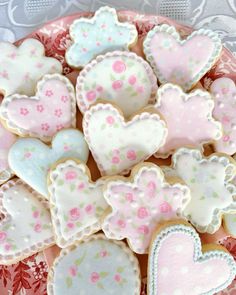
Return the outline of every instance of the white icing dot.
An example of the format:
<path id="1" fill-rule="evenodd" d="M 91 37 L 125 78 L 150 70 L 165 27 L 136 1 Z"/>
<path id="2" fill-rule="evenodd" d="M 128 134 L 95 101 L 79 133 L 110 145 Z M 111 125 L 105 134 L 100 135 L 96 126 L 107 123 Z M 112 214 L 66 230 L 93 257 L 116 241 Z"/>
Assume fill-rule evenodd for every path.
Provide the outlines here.
<path id="1" fill-rule="evenodd" d="M 161 270 L 161 275 L 163 276 L 167 276 L 169 272 L 169 269 L 167 267 L 163 267 Z"/>
<path id="2" fill-rule="evenodd" d="M 210 274 L 212 272 L 212 268 L 208 266 L 206 267 L 205 267 L 203 271 L 204 271 L 205 274 Z"/>
<path id="3" fill-rule="evenodd" d="M 181 268 L 181 273 L 183 274 L 187 274 L 189 270 L 187 266 L 185 266 Z"/>
<path id="4" fill-rule="evenodd" d="M 179 253 L 183 250 L 183 246 L 181 245 L 177 245 L 175 249 L 177 253 Z"/>
<path id="5" fill-rule="evenodd" d="M 176 289 L 173 294 L 174 295 L 182 295 L 183 293 L 180 289 Z"/>

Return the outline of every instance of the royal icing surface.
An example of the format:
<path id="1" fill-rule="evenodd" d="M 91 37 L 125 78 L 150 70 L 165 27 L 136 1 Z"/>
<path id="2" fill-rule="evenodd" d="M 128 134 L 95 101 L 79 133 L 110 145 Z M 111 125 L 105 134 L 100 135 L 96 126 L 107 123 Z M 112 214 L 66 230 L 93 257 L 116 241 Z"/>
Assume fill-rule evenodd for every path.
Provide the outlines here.
<path id="1" fill-rule="evenodd" d="M 181 38 L 175 27 L 165 24 L 158 26 L 156 26 L 148 32 L 147 36 L 144 42 L 144 51 L 147 59 L 151 64 L 160 82 L 163 83 L 170 82 L 178 85 L 182 87 L 184 91 L 191 89 L 205 74 L 214 64 L 217 60 L 222 50 L 222 44 L 217 34 L 212 31 L 202 29 L 195 31 L 184 40 L 181 40 Z"/>
<path id="2" fill-rule="evenodd" d="M 125 172 L 131 168 L 136 164 L 148 158 L 153 154 L 164 144 L 167 133 L 167 129 L 164 121 L 162 121 L 157 113 L 153 112 L 153 109 L 146 110 L 136 115 L 129 121 L 125 122 L 124 118 L 117 108 L 108 103 L 106 104 L 98 103 L 90 108 L 85 114 L 83 120 L 83 125 L 84 135 L 98 167 L 103 175 L 113 175 Z"/>
<path id="3" fill-rule="evenodd" d="M 15 133 L 24 136 L 28 136 L 40 138 L 42 140 L 47 141 L 51 141 L 53 135 L 54 135 L 60 130 L 64 128 L 75 127 L 76 123 L 76 105 L 74 88 L 68 78 L 58 74 L 54 74 L 50 75 L 45 75 L 41 81 L 37 85 L 37 90 L 35 96 L 31 97 L 28 97 L 24 95 L 14 94 L 15 95 L 5 97 L 0 107 L 0 116 L 8 128 Z"/>
<path id="4" fill-rule="evenodd" d="M 59 164 L 49 172 L 49 184 L 48 188 L 50 196 L 50 205 L 54 230 L 56 235 L 56 243 L 61 247 L 65 247 L 101 229 L 101 219 L 108 206 L 103 196 L 103 188 L 104 180 L 100 179 L 96 183 L 91 182 L 89 170 L 85 164 L 72 160 L 68 160 Z"/>
<path id="5" fill-rule="evenodd" d="M 154 238 L 152 245 L 150 249 L 148 275 L 148 285 L 149 295 L 183 295 L 187 294 L 196 295 L 212 295 L 228 286 L 234 279 L 236 271 L 236 266 L 233 258 L 222 246 L 222 250 L 218 249 L 214 249 L 202 252 L 201 241 L 196 231 L 190 226 L 182 224 L 168 226 L 158 232 Z"/>
<path id="6" fill-rule="evenodd" d="M 1 54 L 0 59 L 0 92 L 7 96 L 15 93 L 29 95 L 33 95 L 35 90 L 37 81 L 45 74 L 54 73 L 62 73 L 62 67 L 60 63 L 57 59 L 49 57 L 45 57 L 45 53 L 43 44 L 39 41 L 35 39 L 26 39 L 18 48 L 10 43 L 4 42 L 0 42 L 0 50 Z"/>
<path id="7" fill-rule="evenodd" d="M 108 7 L 102 7 L 96 11 L 94 16 L 90 19 L 86 18 L 81 18 L 74 21 L 70 28 L 70 35 L 74 42 L 70 48 L 66 50 L 66 59 L 69 65 L 78 68 L 83 67 L 95 57 L 100 54 L 116 50 L 128 50 L 130 45 L 136 42 L 137 36 L 137 32 L 136 27 L 132 24 L 119 22 L 115 9 Z"/>
<path id="8" fill-rule="evenodd" d="M 4 184 L 0 190 L 0 211 L 5 215 L 4 219 L 0 222 L 0 264 L 11 264 L 40 251 L 54 243 L 54 238 L 49 211 L 46 207 L 41 198 L 41 196 L 34 191 L 27 185 L 17 178 Z"/>
<path id="9" fill-rule="evenodd" d="M 191 194 L 191 200 L 187 205 L 183 212 L 186 217 L 196 228 L 200 232 L 214 233 L 218 230 L 221 224 L 221 218 L 223 214 L 236 212 L 236 202 L 235 198 L 236 194 L 236 187 L 232 182 L 236 169 L 235 162 L 226 156 L 222 156 L 215 154 L 212 155 L 208 158 L 203 157 L 199 150 L 195 149 L 180 148 L 172 156 L 173 173 L 170 168 L 168 170 L 164 169 L 166 176 L 173 176 L 173 174 L 177 174 L 186 184 L 190 188 Z"/>
<path id="10" fill-rule="evenodd" d="M 186 145 L 197 146 L 219 139 L 222 135 L 221 124 L 212 118 L 212 113 L 214 105 L 214 102 L 209 93 L 201 90 L 196 90 L 189 94 L 185 94 L 178 86 L 171 84 L 166 84 L 157 90 L 157 102 L 155 106 L 157 110 L 164 118 L 168 129 L 168 133 L 165 145 L 159 149 L 156 155 L 158 157 L 167 157 L 177 149 Z"/>
<path id="11" fill-rule="evenodd" d="M 214 148 L 217 152 L 221 152 L 226 153 L 230 155 L 236 153 L 236 120 L 235 116 L 236 110 L 236 88 L 235 84 L 231 79 L 227 78 L 219 78 L 214 81 L 211 86 L 210 89 L 215 101 L 215 105 L 213 113 L 214 117 L 222 123 L 223 131 L 223 135 L 221 139 L 214 143 Z"/>
<path id="12" fill-rule="evenodd" d="M 85 295 L 89 294 L 104 295 L 118 294 L 121 295 L 140 295 L 140 272 L 137 259 L 132 252 L 123 242 L 119 242 L 108 240 L 102 235 L 94 235 L 81 243 L 62 250 L 59 257 L 55 261 L 53 266 L 49 274 L 48 288 L 47 289 L 49 295 L 78 295 L 76 294 Z"/>
<path id="13" fill-rule="evenodd" d="M 22 138 L 17 140 L 16 142 L 11 148 L 9 152 L 8 159 L 10 167 L 16 174 L 18 176 L 46 198 L 48 197 L 47 184 L 47 174 L 51 165 L 57 161 L 64 158 L 76 158 L 86 162 L 89 154 L 88 147 L 81 132 L 75 129 L 66 129 L 58 132 L 52 142 L 51 148 L 44 144 L 39 139 L 29 138 Z"/>
<path id="14" fill-rule="evenodd" d="M 173 185 L 171 185 L 165 181 L 164 176 L 160 168 L 154 164 L 150 164 L 137 167 L 132 171 L 133 181 L 129 182 L 126 178 L 115 181 L 108 181 L 104 193 L 104 197 L 112 208 L 112 212 L 108 214 L 104 220 L 102 227 L 104 232 L 108 238 L 120 240 L 127 237 L 129 244 L 133 251 L 140 254 L 147 253 L 152 236 L 159 222 L 181 217 L 183 209 L 190 200 L 190 192 L 188 187 L 177 183 Z"/>
<path id="15" fill-rule="evenodd" d="M 133 53 L 126 52 L 114 51 L 98 57 L 90 63 L 81 71 L 77 81 L 77 101 L 81 112 L 85 112 L 89 107 L 93 103 L 100 99 L 116 104 L 120 108 L 126 117 L 133 114 L 150 103 L 154 101 L 157 88 L 157 81 L 152 69 L 148 63 L 140 57 Z"/>
<path id="16" fill-rule="evenodd" d="M 0 124 L 0 184 L 4 183 L 6 181 L 11 177 L 12 173 L 11 169 L 9 168 L 8 159 L 8 152 L 11 146 L 16 140 L 16 136 L 5 129 L 1 123 Z"/>

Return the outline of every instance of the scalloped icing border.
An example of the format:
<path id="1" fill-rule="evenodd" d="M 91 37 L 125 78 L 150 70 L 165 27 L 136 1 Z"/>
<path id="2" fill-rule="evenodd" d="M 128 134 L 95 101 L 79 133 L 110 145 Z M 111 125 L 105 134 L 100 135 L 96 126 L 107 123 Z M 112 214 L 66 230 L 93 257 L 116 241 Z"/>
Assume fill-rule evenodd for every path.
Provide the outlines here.
<path id="1" fill-rule="evenodd" d="M 75 40 L 75 36 L 73 32 L 75 30 L 75 26 L 78 24 L 83 23 L 94 25 L 95 24 L 97 19 L 102 13 L 107 12 L 113 16 L 115 25 L 122 28 L 126 28 L 130 30 L 130 41 L 124 45 L 125 50 L 129 50 L 130 46 L 136 43 L 138 37 L 138 33 L 136 27 L 132 24 L 128 22 L 121 22 L 119 21 L 118 16 L 115 9 L 108 6 L 103 6 L 97 10 L 92 18 L 88 18 L 84 17 L 77 19 L 70 25 L 69 32 L 71 38 L 73 42 L 71 46 L 67 49 L 65 54 L 65 58 L 67 62 L 71 67 L 78 68 L 82 68 L 86 65 L 82 64 L 76 64 L 76 65 L 72 62 L 70 60 L 70 49 L 76 42 Z"/>
<path id="2" fill-rule="evenodd" d="M 234 197 L 235 195 L 235 200 L 228 206 L 224 208 L 220 209 L 215 209 L 213 214 L 211 223 L 204 227 L 200 226 L 192 220 L 191 216 L 185 215 L 185 218 L 189 220 L 193 225 L 201 234 L 206 232 L 211 234 L 218 230 L 221 224 L 222 220 L 223 214 L 230 213 L 236 213 L 236 186 L 231 183 L 236 171 L 236 164 L 233 159 L 226 155 L 222 156 L 223 155 L 211 154 L 208 158 L 204 158 L 200 150 L 196 149 L 180 148 L 177 152 L 173 154 L 172 159 L 171 169 L 175 170 L 177 160 L 178 162 L 178 157 L 184 155 L 190 155 L 201 164 L 201 163 L 206 162 L 210 163 L 213 162 L 218 163 L 226 167 L 225 172 L 225 180 L 224 178 L 225 187 Z"/>
<path id="3" fill-rule="evenodd" d="M 157 76 L 158 80 L 162 83 L 166 83 L 168 82 L 159 70 L 156 64 L 152 53 L 150 48 L 150 44 L 154 35 L 157 33 L 166 33 L 173 37 L 178 43 L 178 44 L 182 45 L 193 37 L 195 36 L 202 35 L 209 37 L 213 41 L 214 45 L 214 51 L 212 55 L 209 59 L 206 64 L 202 69 L 194 78 L 182 85 L 183 90 L 186 91 L 190 90 L 212 67 L 220 56 L 223 47 L 221 41 L 216 33 L 210 30 L 202 29 L 195 31 L 189 35 L 186 39 L 181 39 L 180 35 L 177 31 L 175 27 L 166 24 L 162 24 L 154 27 L 153 29 L 149 31 L 145 39 L 143 44 L 143 48 L 146 58 L 152 66 Z"/>
<path id="4" fill-rule="evenodd" d="M 230 275 L 228 279 L 224 284 L 203 294 L 206 295 L 212 295 L 224 289 L 234 280 L 236 272 L 236 264 L 232 256 L 227 252 L 223 250 L 209 250 L 202 254 L 202 247 L 200 238 L 195 230 L 190 225 L 180 224 L 174 223 L 176 224 L 168 225 L 164 226 L 153 238 L 153 242 L 150 248 L 150 253 L 148 261 L 148 285 L 149 295 L 154 295 L 158 294 L 157 291 L 157 287 L 155 278 L 158 276 L 158 266 L 155 258 L 159 255 L 159 251 L 162 245 L 163 241 L 169 237 L 173 233 L 183 233 L 189 236 L 193 239 L 194 243 L 194 256 L 193 258 L 194 262 L 204 262 L 212 258 L 217 258 L 221 259 L 226 260 L 231 270 Z"/>
<path id="5" fill-rule="evenodd" d="M 0 258 L 2 264 L 7 265 L 13 264 L 18 262 L 36 253 L 44 250 L 49 247 L 50 247 L 55 244 L 55 243 L 54 235 L 51 239 L 47 239 L 39 243 L 33 245 L 25 249 L 24 251 L 16 252 L 15 255 L 6 255 L 10 258 L 8 258 L 4 260 L 4 258 Z M 4 224 L 6 219 L 10 219 L 11 220 L 12 218 L 8 211 L 6 211 L 2 204 L 2 200 L 4 192 L 13 187 L 16 185 L 23 185 L 27 190 L 28 191 L 43 204 L 43 202 L 45 206 L 46 202 L 45 199 L 38 193 L 35 191 L 28 185 L 20 179 L 14 178 L 1 186 L 0 193 L 0 212 L 2 212 L 5 216 L 3 220 L 2 219 L 1 224 Z"/>
<path id="6" fill-rule="evenodd" d="M 105 60 L 109 58 L 118 57 L 124 57 L 129 58 L 136 61 L 136 62 L 141 64 L 146 72 L 148 78 L 151 83 L 151 93 L 149 101 L 150 104 L 153 104 L 155 101 L 156 92 L 158 88 L 157 83 L 157 79 L 151 67 L 148 62 L 147 63 L 144 59 L 133 52 L 119 51 L 112 51 L 114 52 L 109 52 L 103 55 L 99 55 L 84 67 L 77 78 L 76 88 L 76 92 L 77 104 L 82 114 L 89 109 L 84 102 L 84 98 L 81 92 L 84 91 L 83 86 L 86 81 L 86 77 L 92 69 Z"/>
<path id="7" fill-rule="evenodd" d="M 169 89 L 173 89 L 177 91 L 183 99 L 182 101 L 185 102 L 190 101 L 192 97 L 199 96 L 205 99 L 208 103 L 209 107 L 209 111 L 207 115 L 208 122 L 210 122 L 216 126 L 218 130 L 218 132 L 215 137 L 216 138 L 212 138 L 212 141 L 203 141 L 197 144 L 196 147 L 200 147 L 203 152 L 203 145 L 206 144 L 214 144 L 214 142 L 222 137 L 222 124 L 213 117 L 212 114 L 214 107 L 215 104 L 213 99 L 209 93 L 209 92 L 198 89 L 195 90 L 189 93 L 185 93 L 180 86 L 170 83 L 169 83 L 162 85 L 157 91 L 157 102 L 154 106 L 157 110 L 161 115 L 161 113 L 158 108 L 161 106 L 163 93 Z M 153 155 L 157 158 L 167 159 L 165 158 L 167 158 L 175 152 L 178 148 L 174 149 L 171 149 L 169 152 L 165 153 L 158 153 L 158 152 Z"/>
<path id="8" fill-rule="evenodd" d="M 90 107 L 88 111 L 85 112 L 82 123 L 84 133 L 84 137 L 94 158 L 101 173 L 101 175 L 106 175 L 105 170 L 103 167 L 102 163 L 100 163 L 99 158 L 93 147 L 91 146 L 90 137 L 88 130 L 89 121 L 93 114 L 101 110 L 109 110 L 113 112 L 120 122 L 123 128 L 127 128 L 131 125 L 138 121 L 146 119 L 152 119 L 159 122 L 162 126 L 164 130 L 162 140 L 157 148 L 157 150 L 164 145 L 167 135 L 168 130 L 165 123 L 158 114 L 155 109 L 151 108 L 144 108 L 137 113 L 132 116 L 128 121 L 125 120 L 122 112 L 119 108 L 110 103 L 96 103 Z M 127 174 L 136 164 L 120 172 L 119 174 Z M 149 154 L 144 158 L 139 161 L 141 162 L 147 160 L 150 156 L 154 154 L 156 152 Z"/>
<path id="9" fill-rule="evenodd" d="M 136 278 L 136 288 L 133 295 L 140 295 L 141 283 L 141 276 L 138 259 L 136 257 L 132 251 L 128 248 L 124 242 L 120 241 L 110 240 L 106 238 L 103 234 L 96 234 L 98 235 L 93 235 L 84 240 L 73 245 L 62 250 L 59 255 L 54 261 L 49 271 L 47 279 L 47 289 L 48 295 L 54 295 L 54 285 L 53 281 L 55 270 L 55 269 L 62 259 L 68 254 L 73 251 L 82 244 L 84 244 L 87 242 L 99 240 L 103 240 L 106 242 L 112 243 L 118 246 L 125 252 L 129 259 L 129 260 L 133 266 L 134 274 Z"/>
<path id="10" fill-rule="evenodd" d="M 189 188 L 187 186 L 176 181 L 175 183 L 170 184 L 165 178 L 164 174 L 159 166 L 152 163 L 147 162 L 142 164 L 138 164 L 132 169 L 130 177 L 126 178 L 120 178 L 108 180 L 107 181 L 104 188 L 104 197 L 107 202 L 112 209 L 112 212 L 109 212 L 105 217 L 103 221 L 102 228 L 107 238 L 112 239 L 121 240 L 126 238 L 129 246 L 133 251 L 137 253 L 142 254 L 148 253 L 148 249 L 144 250 L 132 247 L 132 243 L 130 239 L 123 235 L 119 236 L 113 233 L 108 230 L 108 223 L 110 223 L 108 220 L 116 214 L 118 210 L 114 210 L 114 207 L 110 201 L 110 196 L 112 196 L 111 188 L 114 186 L 123 185 L 127 185 L 135 190 L 138 186 L 138 181 L 140 180 L 142 173 L 149 172 L 155 172 L 156 178 L 160 180 L 161 184 L 161 189 L 169 188 L 170 189 L 179 189 L 183 193 L 184 197 L 182 201 L 182 207 L 179 207 L 176 211 L 177 218 L 184 218 L 183 213 L 182 215 L 184 209 L 189 202 L 191 197 Z"/>
<path id="11" fill-rule="evenodd" d="M 52 80 L 53 81 L 57 80 L 62 82 L 66 87 L 68 91 L 70 100 L 71 108 L 71 126 L 66 128 L 76 128 L 76 100 L 74 87 L 68 78 L 62 75 L 55 73 L 57 74 L 47 74 L 43 76 L 41 80 L 39 80 L 37 84 L 36 89 L 35 95 L 30 97 L 25 95 L 15 94 L 5 97 L 4 98 L 0 107 L 0 119 L 2 123 L 7 129 L 16 134 L 23 137 L 30 137 L 37 138 L 45 142 L 50 142 L 54 136 L 39 136 L 36 132 L 32 132 L 18 126 L 8 118 L 8 114 L 7 110 L 9 103 L 15 100 L 19 100 L 23 99 L 39 101 L 40 99 L 40 94 L 42 90 L 43 85 L 47 82 Z"/>
<path id="12" fill-rule="evenodd" d="M 68 239 L 64 239 L 61 227 L 60 219 L 58 218 L 57 203 L 55 196 L 55 182 L 64 168 L 71 166 L 74 168 L 79 169 L 86 176 L 86 180 L 88 183 L 90 189 L 91 187 L 95 188 L 99 186 L 103 186 L 105 182 L 105 179 L 101 178 L 94 182 L 91 179 L 91 177 L 88 166 L 83 163 L 77 160 L 71 159 L 63 161 L 59 161 L 54 167 L 50 169 L 48 176 L 48 187 L 49 195 L 50 209 L 52 217 L 52 222 L 55 235 L 56 243 L 59 247 L 64 248 L 70 246 L 75 242 L 79 241 L 100 230 L 101 230 L 101 224 L 102 216 L 93 225 L 87 226 L 81 231 L 77 231 L 73 236 Z"/>

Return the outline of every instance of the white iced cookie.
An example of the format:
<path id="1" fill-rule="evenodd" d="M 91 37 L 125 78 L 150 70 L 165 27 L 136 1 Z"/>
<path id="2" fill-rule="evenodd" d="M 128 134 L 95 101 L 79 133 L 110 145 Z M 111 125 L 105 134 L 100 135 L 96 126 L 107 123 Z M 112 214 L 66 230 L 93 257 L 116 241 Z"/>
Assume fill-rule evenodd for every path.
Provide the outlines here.
<path id="1" fill-rule="evenodd" d="M 26 39 L 19 47 L 7 42 L 0 42 L 0 92 L 5 96 L 7 96 L 15 93 L 29 95 L 33 95 L 36 87 L 37 82 L 43 75 L 51 73 L 62 73 L 62 67 L 60 63 L 57 59 L 45 56 L 45 52 L 43 44 L 39 41 L 35 39 Z"/>

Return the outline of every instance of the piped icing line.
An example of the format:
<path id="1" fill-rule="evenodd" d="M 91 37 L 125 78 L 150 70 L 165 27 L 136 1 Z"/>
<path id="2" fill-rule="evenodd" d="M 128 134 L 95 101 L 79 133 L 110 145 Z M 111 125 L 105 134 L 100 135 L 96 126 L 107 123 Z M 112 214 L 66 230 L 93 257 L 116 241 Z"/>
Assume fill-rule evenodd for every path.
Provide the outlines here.
<path id="1" fill-rule="evenodd" d="M 35 96 L 29 97 L 25 95 L 15 94 L 4 98 L 0 107 L 0 118 L 5 127 L 12 132 L 24 137 L 31 137 L 38 138 L 43 141 L 48 142 L 52 140 L 53 134 L 54 136 L 58 130 L 65 128 L 76 127 L 76 104 L 75 91 L 73 86 L 69 79 L 59 74 L 50 74 L 44 76 L 37 84 Z M 32 125 L 28 117 L 31 112 L 35 112 L 35 116 L 30 119 L 34 121 Z M 60 87 L 60 92 L 55 94 L 54 91 L 57 92 Z M 49 122 L 54 117 L 54 122 Z M 47 105 L 47 101 L 50 102 L 51 105 Z M 22 117 L 23 122 L 19 121 Z M 52 99 L 56 102 L 53 104 Z M 25 119 L 28 123 L 28 125 L 26 124 Z M 15 107 L 18 110 L 14 110 Z M 38 121 L 37 116 L 39 116 Z"/>
<path id="2" fill-rule="evenodd" d="M 100 99 L 116 103 L 122 110 L 126 116 L 130 116 L 141 108 L 146 106 L 148 103 L 153 104 L 155 101 L 155 97 L 158 86 L 157 85 L 157 80 L 150 65 L 141 57 L 132 52 L 120 51 L 112 51 L 114 52 L 109 52 L 104 55 L 99 55 L 83 68 L 77 79 L 76 89 L 77 103 L 80 110 L 83 114 L 88 109 L 90 105 L 96 102 Z M 121 105 L 121 99 L 125 99 L 127 104 L 131 101 L 135 104 L 140 100 L 144 100 L 142 104 L 137 109 L 136 105 L 132 107 L 132 111 L 127 109 L 124 101 Z M 89 83 L 96 84 L 91 89 L 88 85 Z M 103 78 L 98 83 L 99 77 Z M 127 94 L 124 94 L 124 87 Z M 103 76 L 107 74 L 107 79 Z M 145 91 L 145 87 L 150 89 Z M 143 78 L 138 76 L 142 74 Z M 139 68 L 135 70 L 135 66 Z"/>
<path id="3" fill-rule="evenodd" d="M 92 182 L 90 172 L 87 166 L 78 160 L 70 159 L 64 161 L 60 161 L 51 168 L 48 177 L 48 185 L 50 208 L 52 219 L 53 228 L 55 233 L 55 237 L 57 245 L 63 248 L 73 244 L 74 242 L 79 241 L 96 232 L 101 230 L 101 223 L 104 213 L 109 208 L 103 196 L 103 187 L 105 180 L 101 178 L 94 182 Z"/>
<path id="4" fill-rule="evenodd" d="M 206 73 L 215 63 L 219 57 L 221 53 L 222 49 L 222 44 L 220 39 L 216 33 L 210 30 L 202 29 L 195 31 L 189 35 L 186 39 L 182 39 L 177 31 L 174 26 L 172 26 L 165 24 L 161 24 L 163 25 L 156 26 L 151 30 L 148 33 L 144 41 L 143 47 L 146 58 L 150 63 L 154 70 L 161 84 L 165 83 L 170 82 L 178 84 L 182 87 L 184 91 L 190 90 Z M 162 58 L 158 52 L 159 51 L 152 52 L 151 43 L 157 34 L 166 34 L 174 40 L 178 45 L 182 46 L 182 51 L 184 51 L 183 46 L 187 44 L 193 38 L 201 36 L 208 37 L 211 42 L 212 42 L 214 47 L 211 56 L 203 64 L 201 69 L 191 78 L 186 80 L 179 83 L 174 79 L 166 78 L 162 71 L 158 66 L 156 62 L 155 55 L 160 61 Z M 171 50 L 171 43 L 165 42 L 168 44 L 162 44 L 166 50 Z M 169 65 L 166 70 L 170 70 Z M 185 76 L 190 76 L 187 72 Z M 158 38 L 156 48 L 158 44 L 159 39 Z M 184 55 L 186 59 L 186 54 L 184 54 Z"/>

